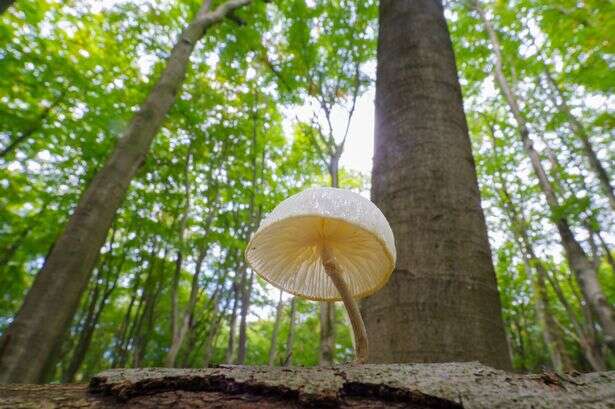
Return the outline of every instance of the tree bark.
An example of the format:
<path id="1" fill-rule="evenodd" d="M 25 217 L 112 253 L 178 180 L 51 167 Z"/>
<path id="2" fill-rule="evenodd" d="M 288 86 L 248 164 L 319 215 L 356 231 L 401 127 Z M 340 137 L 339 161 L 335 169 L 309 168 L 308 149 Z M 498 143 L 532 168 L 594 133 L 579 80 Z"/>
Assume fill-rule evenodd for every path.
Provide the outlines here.
<path id="1" fill-rule="evenodd" d="M 398 255 L 397 265 L 388 284 L 381 291 L 362 301 L 362 310 L 371 347 L 369 362 L 432 362 L 477 360 L 499 368 L 511 367 L 484 216 L 480 204 L 480 196 L 454 56 L 441 2 L 437 0 L 381 0 L 380 5 L 377 78 L 376 85 L 376 118 L 374 164 L 372 175 L 372 199 L 388 219 L 395 235 Z"/>
<path id="2" fill-rule="evenodd" d="M 274 366 L 277 353 L 277 340 L 281 322 L 282 313 L 284 305 L 283 300 L 283 292 L 284 291 L 280 290 L 280 295 L 278 303 L 276 309 L 274 324 L 272 331 L 271 341 L 270 346 L 268 357 L 268 366 Z"/>
<path id="3" fill-rule="evenodd" d="M 606 344 L 615 352 L 615 320 L 612 307 L 609 305 L 598 281 L 597 274 L 585 252 L 575 237 L 565 215 L 561 215 L 555 221 L 568 262 L 578 281 L 585 297 L 598 317 L 602 327 Z M 503 71 L 503 59 L 500 45 L 496 32 L 481 5 L 480 1 L 476 0 L 474 4 L 479 13 L 490 40 L 495 58 L 495 65 L 494 76 L 515 120 L 525 150 L 530 159 L 532 167 L 538 179 L 539 185 L 544 195 L 552 214 L 558 214 L 559 206 L 558 199 L 542 164 L 538 153 L 533 146 L 528 126 L 522 113 L 515 94 Z"/>
<path id="4" fill-rule="evenodd" d="M 93 378 L 89 385 L 9 385 L 0 387 L 0 408 L 80 408 L 84 409 L 189 407 L 194 408 L 301 408 L 305 407 L 458 409 L 463 408 L 488 409 L 494 408 L 509 409 L 522 407 L 574 409 L 607 408 L 614 399 L 615 372 L 562 375 L 547 373 L 531 375 L 517 375 L 495 370 L 474 362 L 464 363 L 397 365 L 342 366 L 331 368 L 226 367 L 196 370 L 178 369 L 134 369 L 106 371 Z"/>
<path id="5" fill-rule="evenodd" d="M 40 380 L 45 363 L 64 333 L 74 314 L 117 210 L 121 205 L 132 179 L 146 158 L 152 141 L 172 105 L 185 77 L 191 53 L 207 28 L 219 22 L 230 12 L 250 2 L 250 0 L 229 0 L 210 13 L 205 6 L 207 1 L 181 35 L 170 54 L 164 71 L 139 111 L 133 118 L 108 161 L 94 178 L 81 198 L 65 229 L 56 242 L 42 269 L 38 274 L 20 310 L 0 341 L 0 382 L 36 382 Z"/>

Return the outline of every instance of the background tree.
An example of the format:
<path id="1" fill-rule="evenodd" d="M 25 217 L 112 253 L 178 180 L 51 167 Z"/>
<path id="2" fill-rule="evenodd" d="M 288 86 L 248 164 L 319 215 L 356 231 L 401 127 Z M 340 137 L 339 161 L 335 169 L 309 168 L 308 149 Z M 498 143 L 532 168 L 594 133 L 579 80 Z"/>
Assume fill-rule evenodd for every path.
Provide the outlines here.
<path id="1" fill-rule="evenodd" d="M 351 110 L 359 63 L 359 87 L 356 104 L 338 171 L 338 185 L 364 193 L 370 185 L 366 176 L 344 165 L 366 137 L 353 129 L 370 127 L 364 113 L 374 89 L 377 15 L 376 2 L 288 0 L 255 3 L 228 16 L 195 45 L 185 79 L 111 223 L 71 320 L 40 379 L 81 382 L 110 367 L 153 366 L 201 367 L 225 362 L 230 343 L 230 362 L 236 362 L 243 343 L 245 364 L 268 364 L 273 352 L 273 365 L 309 366 L 319 364 L 320 322 L 318 304 L 284 295 L 279 315 L 279 292 L 255 276 L 248 294 L 251 271 L 242 269 L 243 253 L 255 208 L 264 215 L 282 199 L 306 187 L 330 184 L 328 134 L 341 143 Z M 448 2 L 444 8 L 455 52 L 502 306 L 502 314 L 514 369 L 520 371 L 613 369 L 615 357 L 606 346 L 606 334 L 566 259 L 554 220 L 564 215 L 596 274 L 607 304 L 615 305 L 613 213 L 606 190 L 582 140 L 584 135 L 612 184 L 615 152 L 611 111 L 613 82 L 607 59 L 612 54 L 613 8 L 605 2 L 541 1 L 492 2 L 481 2 L 500 44 L 504 76 L 513 87 L 536 150 L 560 204 L 554 213 L 545 201 L 519 137 L 518 126 L 493 77 L 494 60 L 493 46 L 472 3 Z M 0 118 L 0 168 L 0 334 L 4 335 L 83 192 L 107 161 L 122 134 L 164 70 L 171 49 L 202 3 L 198 2 L 50 2 L 46 0 L 21 0 L 6 9 L 0 24 Z M 443 135 L 463 135 L 451 122 L 462 123 L 460 109 L 426 98 L 444 86 L 440 78 L 454 78 L 450 65 L 437 64 L 438 69 L 449 66 L 431 88 L 430 81 L 397 82 L 395 89 L 413 95 L 411 106 L 425 101 L 431 108 L 418 118 L 432 119 L 411 133 L 418 136 L 437 129 L 437 137 L 411 145 L 406 137 L 387 147 L 399 153 L 411 148 L 419 157 L 403 157 L 387 186 L 407 181 L 406 173 L 396 171 L 427 161 L 434 182 L 410 191 L 415 197 L 430 186 L 443 186 L 438 197 L 456 198 L 440 181 L 453 164 L 452 153 L 470 158 L 461 136 L 449 144 Z M 341 310 L 336 308 L 334 362 L 352 359 L 352 341 Z M 439 47 L 419 46 L 425 56 L 451 59 L 440 14 L 435 25 L 411 37 L 416 40 L 438 28 Z M 454 256 L 462 244 L 450 240 L 437 243 L 447 266 L 460 267 L 468 254 Z M 467 226 L 435 219 L 425 227 Z M 430 157 L 435 140 L 448 156 Z M 464 217 L 475 212 L 460 210 L 442 217 Z M 48 310 L 67 307 L 60 302 L 43 306 Z M 427 1 L 415 12 L 435 10 Z M 445 330 L 449 324 L 429 325 L 435 331 Z M 329 131 L 323 100 L 328 110 L 333 132 Z M 418 248 L 422 241 L 412 240 L 403 244 Z M 277 343 L 272 344 L 278 315 Z M 467 197 L 473 188 L 458 189 Z M 456 131 L 440 132 L 446 124 Z M 392 216 L 399 225 L 405 218 Z"/>

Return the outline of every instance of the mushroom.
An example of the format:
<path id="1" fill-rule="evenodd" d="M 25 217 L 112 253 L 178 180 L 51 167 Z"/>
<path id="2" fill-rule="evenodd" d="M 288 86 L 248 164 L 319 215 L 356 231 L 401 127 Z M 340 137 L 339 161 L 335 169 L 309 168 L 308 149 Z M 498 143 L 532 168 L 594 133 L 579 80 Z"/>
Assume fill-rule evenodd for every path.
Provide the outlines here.
<path id="1" fill-rule="evenodd" d="M 365 363 L 368 355 L 368 343 L 366 331 L 356 300 L 374 293 L 386 284 L 395 266 L 396 252 L 392 230 L 382 212 L 369 200 L 354 192 L 336 188 L 311 188 L 285 199 L 264 219 L 250 240 L 246 252 L 247 262 L 257 274 L 276 287 L 298 296 L 317 301 L 343 301 L 349 316 L 355 338 L 357 363 Z"/>

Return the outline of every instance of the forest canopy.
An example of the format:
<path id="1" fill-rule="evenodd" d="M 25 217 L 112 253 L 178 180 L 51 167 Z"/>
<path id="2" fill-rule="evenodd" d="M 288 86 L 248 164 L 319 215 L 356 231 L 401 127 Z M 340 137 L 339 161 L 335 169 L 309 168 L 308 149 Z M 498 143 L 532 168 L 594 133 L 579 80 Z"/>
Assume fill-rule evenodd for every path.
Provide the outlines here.
<path id="1" fill-rule="evenodd" d="M 357 116 L 358 105 L 372 104 L 375 84 L 378 23 L 378 1 L 326 0 L 236 1 L 236 9 L 222 10 L 225 1 L 85 1 L 21 0 L 1 3 L 0 26 L 0 333 L 5 333 L 87 189 L 101 182 L 100 171 L 122 144 L 122 136 L 152 126 L 148 149 L 134 154 L 141 161 L 125 184 L 125 198 L 102 193 L 99 200 L 117 200 L 119 209 L 109 215 L 110 229 L 102 231 L 102 247 L 90 249 L 93 269 L 71 320 L 41 378 L 47 381 L 83 381 L 103 369 L 119 367 L 200 367 L 223 363 L 312 366 L 320 362 L 339 363 L 352 360 L 353 342 L 345 312 L 339 307 L 321 315 L 319 304 L 281 293 L 252 272 L 244 260 L 245 245 L 263 217 L 288 196 L 312 186 L 339 186 L 369 196 L 370 171 L 343 158 L 350 146 L 371 156 L 373 119 Z M 615 304 L 615 141 L 614 56 L 615 5 L 598 0 L 445 1 L 445 14 L 453 44 L 502 307 L 502 314 L 514 370 L 531 373 L 542 369 L 592 371 L 615 368 L 615 335 L 607 320 Z M 195 48 L 185 55 L 185 74 L 171 72 L 168 62 L 182 52 L 181 45 Z M 225 11 L 210 27 L 194 25 L 209 10 Z M 594 278 L 591 295 L 580 287 L 579 268 Z M 571 250 L 587 254 L 588 265 L 581 268 L 571 258 Z M 151 103 L 151 116 L 137 118 L 146 103 Z M 178 88 L 159 81 L 181 76 Z M 331 322 L 324 340 L 321 321 Z M 190 29 L 201 30 L 192 42 Z M 535 174 L 538 165 L 548 182 Z"/>

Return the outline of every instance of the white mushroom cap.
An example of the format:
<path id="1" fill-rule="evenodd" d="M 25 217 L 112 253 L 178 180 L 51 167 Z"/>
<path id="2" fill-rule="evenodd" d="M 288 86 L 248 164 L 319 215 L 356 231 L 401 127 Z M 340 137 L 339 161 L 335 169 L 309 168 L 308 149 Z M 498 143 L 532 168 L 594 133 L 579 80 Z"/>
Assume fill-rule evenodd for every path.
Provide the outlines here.
<path id="1" fill-rule="evenodd" d="M 312 188 L 292 196 L 280 203 L 262 222 L 259 228 L 252 237 L 246 251 L 246 258 L 250 266 L 269 283 L 287 292 L 310 299 L 332 301 L 341 299 L 339 293 L 326 273 L 321 258 L 321 250 L 325 245 L 335 261 L 353 296 L 357 298 L 368 296 L 384 286 L 395 266 L 396 254 L 393 233 L 384 215 L 371 201 L 354 192 L 335 188 Z"/>

